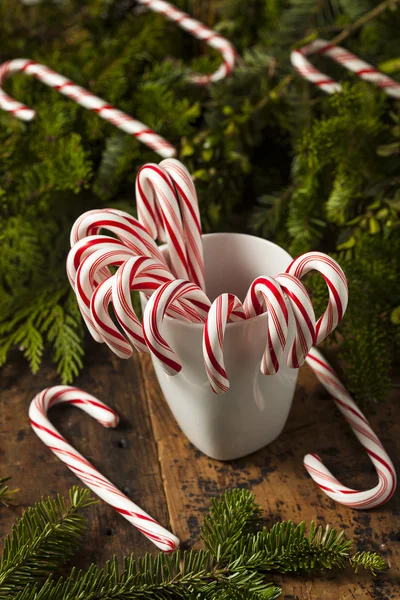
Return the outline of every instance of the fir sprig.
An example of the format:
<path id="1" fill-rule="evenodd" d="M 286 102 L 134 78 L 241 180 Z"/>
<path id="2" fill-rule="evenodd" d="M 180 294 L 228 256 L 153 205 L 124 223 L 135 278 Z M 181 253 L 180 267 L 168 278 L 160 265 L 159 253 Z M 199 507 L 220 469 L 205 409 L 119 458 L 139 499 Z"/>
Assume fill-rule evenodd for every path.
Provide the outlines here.
<path id="1" fill-rule="evenodd" d="M 87 520 L 79 511 L 91 505 L 95 502 L 87 489 L 80 489 L 75 487 L 70 490 L 69 497 L 69 503 L 60 495 L 55 499 L 45 499 L 28 509 L 14 526 L 11 533 L 5 540 L 0 563 L 0 598 L 6 598 L 23 590 L 27 585 L 37 583 L 54 572 L 58 567 L 66 562 L 80 546 L 82 537 L 87 528 Z"/>
<path id="2" fill-rule="evenodd" d="M 115 557 L 102 569 L 93 564 L 86 572 L 73 569 L 68 578 L 56 580 L 50 577 L 43 583 L 43 578 L 57 569 L 76 549 L 86 525 L 86 519 L 77 512 L 93 502 L 87 490 L 74 489 L 70 493 L 70 507 L 59 496 L 56 501 L 46 500 L 29 509 L 14 528 L 11 538 L 7 538 L 0 568 L 0 598 L 19 600 L 132 600 L 174 600 L 178 598 L 186 600 L 274 600 L 281 594 L 281 589 L 269 581 L 271 572 L 311 572 L 335 568 L 342 569 L 351 564 L 356 573 L 361 566 L 374 574 L 385 569 L 385 561 L 373 552 L 360 552 L 350 556 L 352 543 L 331 527 L 315 526 L 312 522 L 307 536 L 304 522 L 296 527 L 290 521 L 278 523 L 269 529 L 256 530 L 260 525 L 260 509 L 250 491 L 241 489 L 226 492 L 213 502 L 202 528 L 201 535 L 206 550 L 176 551 L 169 555 L 161 553 L 156 556 L 148 554 L 137 560 L 133 554 L 124 558 L 121 569 Z"/>
<path id="3" fill-rule="evenodd" d="M 15 499 L 15 495 L 20 489 L 10 489 L 8 485 L 4 485 L 8 480 L 9 482 L 10 477 L 0 477 L 0 504 L 5 505 L 3 506 L 8 506 L 13 503 Z"/>

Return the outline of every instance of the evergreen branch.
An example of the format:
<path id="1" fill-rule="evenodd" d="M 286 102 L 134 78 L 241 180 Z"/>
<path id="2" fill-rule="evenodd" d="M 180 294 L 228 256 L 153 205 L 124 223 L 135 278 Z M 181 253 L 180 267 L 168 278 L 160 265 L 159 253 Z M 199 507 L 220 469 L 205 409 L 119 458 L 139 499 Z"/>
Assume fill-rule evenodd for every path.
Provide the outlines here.
<path id="1" fill-rule="evenodd" d="M 383 558 L 375 553 L 367 551 L 362 552 L 358 552 L 349 559 L 351 565 L 356 574 L 361 567 L 369 571 L 374 575 L 378 572 L 384 571 L 387 567 L 387 566 Z"/>
<path id="2" fill-rule="evenodd" d="M 205 517 L 201 529 L 201 538 L 207 548 L 218 562 L 222 562 L 228 557 L 233 544 L 234 544 L 254 527 L 260 518 L 261 509 L 255 502 L 254 496 L 244 489 L 235 489 L 224 493 L 219 499 L 213 499 L 208 513 Z"/>
<path id="3" fill-rule="evenodd" d="M 36 583 L 52 574 L 60 565 L 64 564 L 73 553 L 79 548 L 82 537 L 87 527 L 87 520 L 78 512 L 96 502 L 90 495 L 89 490 L 73 487 L 69 494 L 69 506 L 64 498 L 59 495 L 55 500 L 49 498 L 38 503 L 33 507 L 28 509 L 14 526 L 11 534 L 5 539 L 3 551 L 0 563 L 0 598 L 4 598 L 23 590 L 27 585 Z"/>
<path id="4" fill-rule="evenodd" d="M 52 542 L 35 554 L 31 552 L 29 560 L 17 567 L 0 586 L 0 598 L 19 600 L 118 600 L 177 600 L 275 600 L 281 593 L 281 589 L 265 579 L 271 570 L 283 573 L 303 570 L 318 571 L 335 567 L 341 569 L 350 564 L 356 573 L 361 566 L 374 574 L 386 568 L 384 560 L 373 552 L 361 552 L 350 556 L 351 541 L 344 540 L 343 532 L 338 533 L 332 527 L 310 526 L 310 533 L 306 535 L 304 522 L 296 527 L 290 522 L 277 523 L 272 528 L 253 533 L 252 528 L 260 519 L 260 510 L 252 493 L 246 490 L 226 491 L 218 500 L 214 500 L 202 530 L 202 537 L 207 550 L 176 551 L 169 555 L 162 553 L 156 556 L 148 554 L 138 560 L 132 555 L 124 558 L 121 569 L 115 557 L 102 569 L 93 564 L 86 572 L 73 569 L 69 577 L 55 581 L 50 578 L 40 587 L 40 579 L 61 564 L 61 546 L 73 551 L 81 530 L 75 519 L 66 528 L 65 503 L 61 511 L 65 519 L 58 529 L 54 529 Z M 15 566 L 23 548 L 31 539 L 33 548 L 42 535 L 36 524 L 24 516 L 25 528 L 14 529 L 12 542 L 6 541 L 8 556 L 2 561 Z M 77 509 L 92 503 L 87 491 L 78 492 L 75 488 L 72 492 L 74 499 L 72 504 Z M 53 523 L 54 505 L 42 502 L 36 508 L 40 518 Z M 6 564 L 0 568 L 0 574 L 8 569 Z M 59 512 L 54 519 L 59 519 Z"/>
<path id="5" fill-rule="evenodd" d="M 133 555 L 124 558 L 122 572 L 116 559 L 106 563 L 104 570 L 92 565 L 86 572 L 72 573 L 67 579 L 49 583 L 37 595 L 31 590 L 24 590 L 14 600 L 27 600 L 31 598 L 38 600 L 78 600 L 83 597 L 87 600 L 123 600 L 146 599 L 174 600 L 180 598 L 191 600 L 198 598 L 206 599 L 225 598 L 228 591 L 235 591 L 238 600 L 248 594 L 255 599 L 261 598 L 272 599 L 278 596 L 281 590 L 272 584 L 258 581 L 252 585 L 251 578 L 247 573 L 238 574 L 232 579 L 228 570 L 218 570 L 213 563 L 213 557 L 209 552 L 201 550 L 185 552 L 177 551 L 170 555 L 160 554 L 155 557 L 148 555 L 137 561 Z"/>
<path id="6" fill-rule="evenodd" d="M 13 502 L 14 498 L 13 496 L 20 490 L 18 489 L 12 489 L 11 491 L 7 485 L 3 486 L 3 484 L 7 482 L 10 478 L 11 477 L 3 477 L 5 478 L 0 478 L 0 504 L 2 504 L 7 507 L 10 506 Z"/>
<path id="7" fill-rule="evenodd" d="M 339 44 L 352 35 L 359 29 L 365 25 L 372 20 L 376 18 L 388 9 L 394 9 L 398 4 L 400 0 L 385 0 L 379 4 L 371 10 L 362 16 L 352 24 L 348 27 L 347 27 L 340 33 L 334 37 L 330 43 L 337 45 Z"/>
<path id="8" fill-rule="evenodd" d="M 336 568 L 342 569 L 346 566 L 352 542 L 343 539 L 343 532 L 337 533 L 335 529 L 328 526 L 324 528 L 311 523 L 309 536 L 305 536 L 305 522 L 295 527 L 291 521 L 274 524 L 271 530 L 264 529 L 260 532 L 246 540 L 241 540 L 232 550 L 230 568 L 236 570 L 247 569 L 255 569 L 263 571 L 294 572 L 301 570 L 320 570 Z"/>

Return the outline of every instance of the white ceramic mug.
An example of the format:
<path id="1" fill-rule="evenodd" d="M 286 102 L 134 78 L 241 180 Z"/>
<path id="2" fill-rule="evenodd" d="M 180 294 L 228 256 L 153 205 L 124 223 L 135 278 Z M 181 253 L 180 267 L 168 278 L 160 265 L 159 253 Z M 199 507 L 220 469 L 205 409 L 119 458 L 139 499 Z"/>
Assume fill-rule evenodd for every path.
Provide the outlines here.
<path id="1" fill-rule="evenodd" d="M 193 445 L 210 457 L 221 460 L 235 459 L 257 450 L 274 440 L 281 432 L 286 422 L 294 394 L 298 371 L 286 367 L 286 356 L 294 337 L 294 320 L 290 314 L 288 343 L 278 373 L 272 376 L 264 376 L 260 370 L 261 359 L 267 340 L 267 324 L 268 317 L 266 313 L 251 319 L 227 324 L 224 345 L 225 366 L 230 383 L 230 391 L 216 396 L 211 389 L 205 372 L 202 348 L 203 325 L 186 322 L 167 317 L 163 321 L 160 330 L 168 343 L 177 354 L 182 364 L 182 371 L 174 376 L 166 375 L 160 363 L 153 359 L 153 364 L 161 389 L 178 424 Z M 204 234 L 203 240 L 207 294 L 212 302 L 222 292 L 231 292 L 243 301 L 250 285 L 257 276 L 264 275 L 274 276 L 284 271 L 293 259 L 286 251 L 271 242 L 250 235 L 230 233 Z M 165 246 L 161 248 L 166 258 L 168 254 Z M 142 296 L 143 307 L 146 302 Z"/>

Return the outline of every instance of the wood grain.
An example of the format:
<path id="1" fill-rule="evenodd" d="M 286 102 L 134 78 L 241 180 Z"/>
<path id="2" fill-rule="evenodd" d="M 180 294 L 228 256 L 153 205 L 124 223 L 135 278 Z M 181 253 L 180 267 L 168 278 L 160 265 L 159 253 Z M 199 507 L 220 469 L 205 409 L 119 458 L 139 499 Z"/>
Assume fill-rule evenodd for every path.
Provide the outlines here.
<path id="1" fill-rule="evenodd" d="M 198 535 L 201 522 L 211 500 L 226 489 L 238 486 L 251 489 L 265 510 L 265 521 L 272 524 L 275 520 L 290 519 L 296 522 L 314 520 L 341 528 L 356 539 L 356 549 L 380 550 L 390 563 L 389 572 L 375 579 L 363 573 L 356 576 L 350 572 L 313 577 L 273 576 L 274 581 L 283 586 L 285 600 L 392 600 L 400 598 L 400 533 L 399 529 L 400 501 L 398 495 L 382 508 L 367 512 L 356 512 L 336 504 L 320 492 L 304 470 L 301 457 L 308 451 L 318 451 L 339 478 L 346 484 L 360 488 L 374 485 L 375 477 L 371 464 L 333 404 L 307 367 L 302 369 L 292 410 L 283 434 L 266 448 L 240 460 L 222 463 L 208 458 L 195 449 L 179 430 L 161 394 L 148 356 L 120 362 L 106 348 L 93 344 L 87 357 L 85 372 L 75 384 L 108 403 L 121 415 L 121 425 L 115 430 L 106 430 L 74 408 L 61 407 L 51 412 L 51 419 L 69 441 L 107 476 L 153 516 L 179 536 L 183 547 L 199 547 Z M 27 414 L 29 402 L 41 388 L 59 383 L 53 366 L 48 362 L 37 377 L 30 374 L 22 357 L 18 353 L 1 371 L 0 455 L 2 475 L 11 474 L 13 485 L 20 487 L 19 506 L 13 509 L 1 509 L 0 535 L 4 536 L 21 511 L 45 494 L 66 493 L 70 486 L 77 483 L 76 477 L 50 453 L 30 429 Z M 85 568 L 93 561 L 100 565 L 114 554 L 120 557 L 133 551 L 139 555 L 157 550 L 126 521 L 103 503 L 89 510 L 90 530 L 75 564 Z M 400 456 L 400 397 L 394 393 L 391 400 L 367 412 L 372 424 L 393 459 Z"/>

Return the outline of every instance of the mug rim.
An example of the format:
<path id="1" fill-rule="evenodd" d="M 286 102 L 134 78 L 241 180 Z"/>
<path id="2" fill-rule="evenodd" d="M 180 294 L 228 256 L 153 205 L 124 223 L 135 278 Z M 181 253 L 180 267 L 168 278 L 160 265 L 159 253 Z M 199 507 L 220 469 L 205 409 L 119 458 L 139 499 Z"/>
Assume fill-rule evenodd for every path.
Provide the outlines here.
<path id="1" fill-rule="evenodd" d="M 285 253 L 292 262 L 293 259 L 289 253 L 285 249 L 271 241 L 260 237 L 245 233 L 231 232 L 216 232 L 210 233 L 202 234 L 201 238 L 222 237 L 238 237 L 255 239 L 263 243 L 268 246 L 276 248 Z M 172 326 L 178 326 L 198 328 L 204 328 L 204 323 L 185 321 L 177 319 L 168 315 L 165 315 L 164 320 L 175 325 Z M 268 317 L 268 312 L 266 311 L 261 314 L 248 319 L 227 323 L 226 327 L 230 329 L 238 328 L 256 320 L 267 319 Z M 167 244 L 160 245 L 159 249 L 164 255 L 168 250 Z M 145 296 L 140 293 L 142 298 Z"/>

